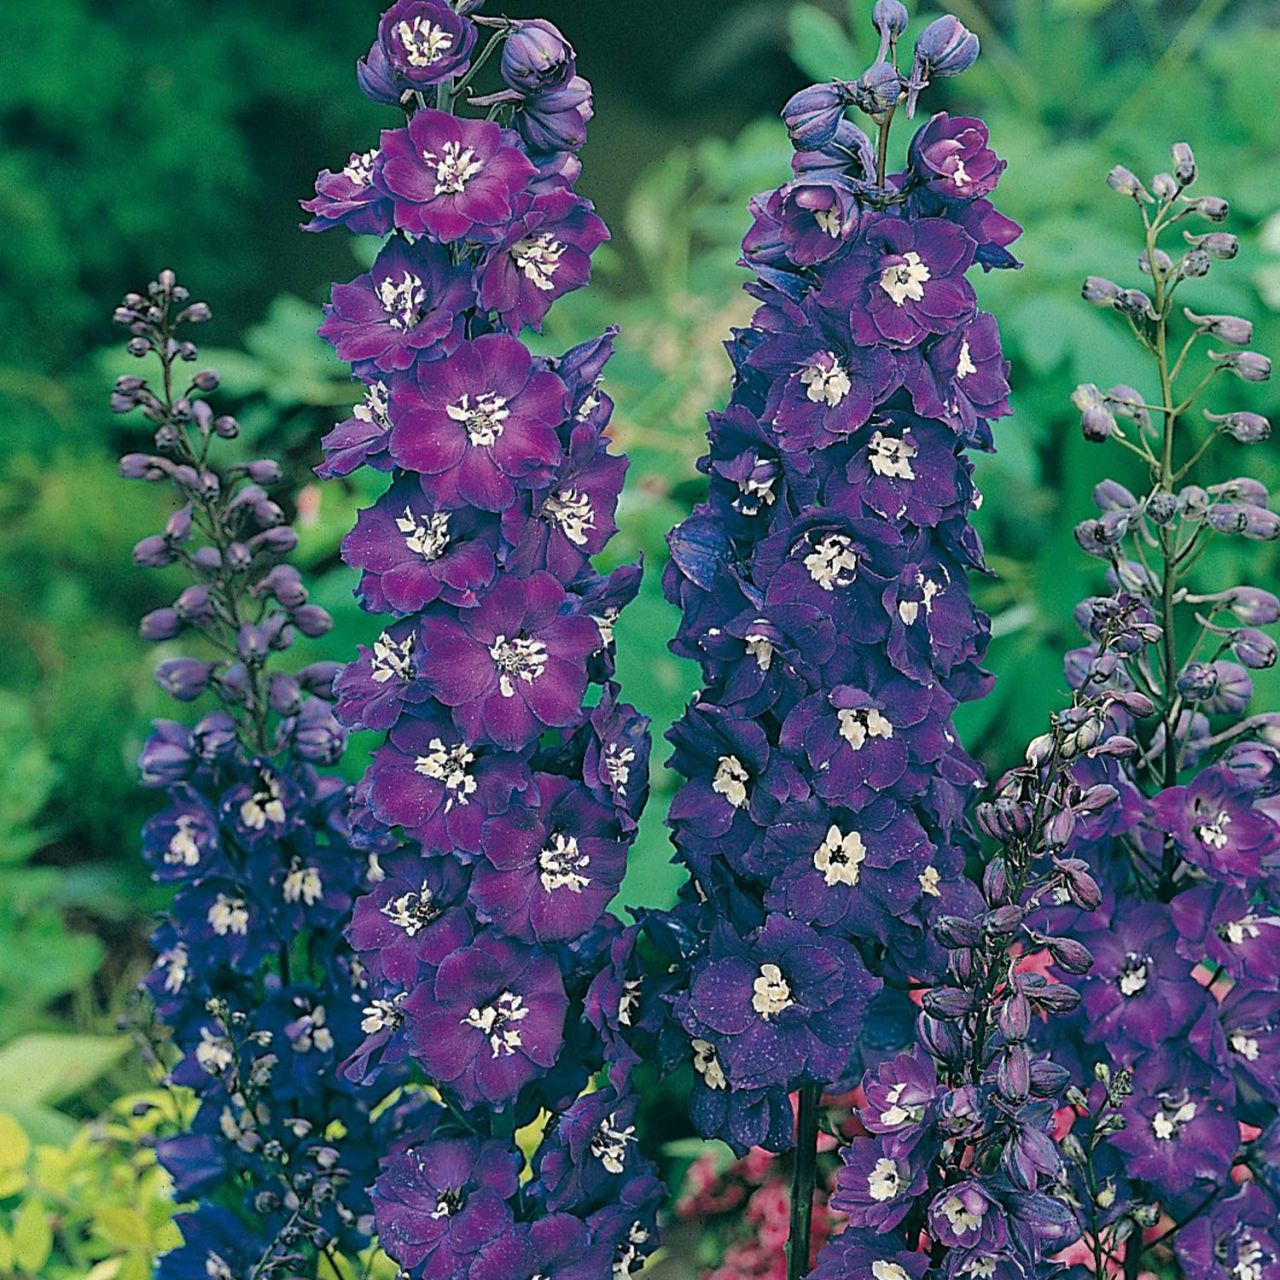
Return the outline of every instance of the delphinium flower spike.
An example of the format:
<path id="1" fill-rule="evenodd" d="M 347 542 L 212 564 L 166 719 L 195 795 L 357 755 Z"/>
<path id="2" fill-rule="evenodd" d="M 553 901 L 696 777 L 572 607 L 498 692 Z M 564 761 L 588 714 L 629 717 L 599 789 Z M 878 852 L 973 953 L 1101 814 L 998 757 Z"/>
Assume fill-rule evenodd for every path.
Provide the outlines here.
<path id="1" fill-rule="evenodd" d="M 303 1273 L 321 1255 L 356 1254 L 370 1243 L 376 1150 L 395 1138 L 405 1107 L 370 1114 L 385 1095 L 360 1090 L 339 1074 L 339 1064 L 361 1042 L 362 976 L 343 934 L 369 859 L 352 848 L 345 809 L 350 788 L 333 773 L 347 738 L 329 709 L 336 664 L 320 662 L 285 670 L 278 659 L 300 636 L 321 636 L 332 624 L 285 558 L 298 541 L 268 489 L 282 478 L 274 460 L 235 458 L 236 421 L 210 406 L 219 379 L 213 371 L 183 372 L 199 355 L 188 329 L 211 315 L 165 270 L 146 292 L 126 295 L 114 318 L 130 330 L 129 354 L 159 360 L 160 376 L 129 375 L 118 379 L 111 406 L 121 414 L 139 411 L 154 431 L 154 452 L 126 454 L 119 469 L 126 478 L 172 486 L 175 507 L 162 533 L 141 540 L 133 555 L 140 568 L 182 567 L 193 579 L 172 604 L 143 617 L 142 636 L 159 644 L 187 638 L 207 656 L 166 658 L 156 669 L 157 683 L 182 704 L 210 696 L 219 705 L 193 724 L 158 721 L 140 756 L 143 785 L 164 793 L 166 804 L 143 829 L 143 851 L 158 881 L 177 889 L 171 908 L 155 934 L 156 964 L 146 985 L 179 1058 L 169 1079 L 192 1090 L 197 1104 L 190 1130 L 161 1141 L 158 1160 L 173 1178 L 176 1198 L 193 1205 L 177 1217 L 185 1243 L 159 1260 L 160 1280 L 241 1276 L 264 1280 Z"/>
<path id="2" fill-rule="evenodd" d="M 389 474 L 389 487 L 359 518 L 343 547 L 364 609 L 386 621 L 336 683 L 338 716 L 348 727 L 383 733 L 352 818 L 360 835 L 395 847 L 379 857 L 381 881 L 357 903 L 349 935 L 369 977 L 364 1044 L 346 1066 L 350 1079 L 372 1081 L 389 1065 L 407 1064 L 441 1099 L 429 1122 L 387 1152 L 373 1193 L 380 1243 L 408 1274 L 442 1280 L 499 1276 L 599 1280 L 635 1273 L 656 1244 L 654 1218 L 662 1190 L 639 1149 L 625 1070 L 605 1074 L 607 1041 L 583 1017 L 589 984 L 608 962 L 622 925 L 606 910 L 620 883 L 647 790 L 648 728 L 614 683 L 613 623 L 640 583 L 633 565 L 602 577 L 590 561 L 610 541 L 627 462 L 609 449 L 610 398 L 599 386 L 614 331 L 554 359 L 534 356 L 519 338 L 562 295 L 588 282 L 591 255 L 608 234 L 589 202 L 573 192 L 592 99 L 571 47 L 550 22 L 479 17 L 479 3 L 401 0 L 385 13 L 359 75 L 364 92 L 407 117 L 341 170 L 319 176 L 310 230 L 338 225 L 389 237 L 369 272 L 335 288 L 321 331 L 364 385 L 364 402 L 326 438 L 322 476 L 344 476 L 364 465 Z M 503 88 L 477 97 L 476 75 L 496 57 Z"/>
<path id="3" fill-rule="evenodd" d="M 1066 852 L 1101 886 L 1101 907 L 1091 916 L 1045 911 L 1045 931 L 1075 936 L 1095 957 L 1091 970 L 1069 979 L 1082 995 L 1080 1012 L 1050 1028 L 1065 1061 L 1078 1063 L 1074 1124 L 1064 1147 L 1072 1158 L 1071 1194 L 1084 1235 L 1082 1251 L 1092 1268 L 1134 1275 L 1176 1264 L 1184 1275 L 1224 1280 L 1280 1274 L 1274 1153 L 1280 1129 L 1280 911 L 1280 715 L 1250 711 L 1254 671 L 1274 664 L 1277 645 L 1262 629 L 1280 619 L 1280 601 L 1273 592 L 1206 575 L 1217 543 L 1242 541 L 1232 566 L 1244 565 L 1248 543 L 1280 538 L 1265 486 L 1237 466 L 1238 449 L 1268 438 L 1268 420 L 1243 406 L 1232 389 L 1270 377 L 1270 360 L 1249 350 L 1253 327 L 1246 318 L 1215 312 L 1204 276 L 1239 253 L 1237 237 L 1219 228 L 1230 212 L 1225 199 L 1194 193 L 1198 167 L 1189 145 L 1174 145 L 1171 168 L 1145 183 L 1122 165 L 1110 172 L 1107 185 L 1134 204 L 1141 232 L 1141 289 L 1093 276 L 1084 285 L 1085 300 L 1116 310 L 1151 364 L 1136 386 L 1080 386 L 1075 394 L 1087 440 L 1117 443 L 1145 466 L 1142 489 L 1105 479 L 1094 491 L 1100 514 L 1076 529 L 1081 548 L 1106 563 L 1113 596 L 1087 600 L 1077 610 L 1088 644 L 1068 657 L 1067 674 L 1077 688 L 1094 672 L 1115 692 L 1111 723 L 1137 747 L 1096 777 L 1121 793 L 1113 805 L 1073 833 Z M 1135 628 L 1132 643 L 1107 655 L 1099 641 L 1124 615 Z M 1134 699 L 1155 709 L 1146 725 L 1127 714 Z"/>
<path id="4" fill-rule="evenodd" d="M 985 694 L 988 623 L 971 605 L 967 578 L 984 564 L 970 517 L 978 502 L 968 450 L 991 448 L 990 421 L 1008 412 L 1007 372 L 994 319 L 978 309 L 968 270 L 1017 266 L 1007 248 L 1019 230 L 988 201 L 1003 169 L 981 120 L 935 115 L 915 133 L 905 171 L 887 173 L 889 128 L 935 76 L 958 73 L 974 59 L 977 41 L 950 17 L 923 32 L 912 67 L 897 66 L 907 11 L 884 2 L 872 14 L 883 41 L 880 60 L 855 80 L 804 89 L 783 111 L 796 149 L 791 180 L 755 201 L 743 252 L 760 310 L 728 346 L 736 374 L 730 407 L 711 416 L 708 499 L 672 534 L 666 592 L 684 613 L 674 651 L 700 662 L 706 686 L 671 733 L 674 768 L 687 779 L 670 807 L 674 843 L 692 878 L 686 900 L 667 920 L 644 927 L 656 955 L 682 954 L 687 974 L 670 995 L 673 1023 L 648 1019 L 644 985 L 631 1031 L 638 1052 L 693 1066 L 693 1116 L 699 1131 L 744 1148 L 795 1149 L 789 1276 L 807 1274 L 820 1095 L 853 1084 L 864 1069 L 905 1073 L 889 1092 L 933 1090 L 936 1070 L 927 1055 L 914 1055 L 917 990 L 945 979 L 948 955 L 939 920 L 968 912 L 976 893 L 963 874 L 970 838 L 962 819 L 981 777 L 951 728 L 956 704 Z M 903 1134 L 854 1143 L 859 1159 L 871 1149 L 869 1211 L 844 1248 L 895 1229 L 926 1184 L 917 1108 L 903 1109 Z M 856 105 L 879 132 L 874 141 L 845 115 Z M 647 982 L 659 992 L 674 985 L 660 964 Z M 635 1037 L 653 1029 L 656 1048 Z"/>

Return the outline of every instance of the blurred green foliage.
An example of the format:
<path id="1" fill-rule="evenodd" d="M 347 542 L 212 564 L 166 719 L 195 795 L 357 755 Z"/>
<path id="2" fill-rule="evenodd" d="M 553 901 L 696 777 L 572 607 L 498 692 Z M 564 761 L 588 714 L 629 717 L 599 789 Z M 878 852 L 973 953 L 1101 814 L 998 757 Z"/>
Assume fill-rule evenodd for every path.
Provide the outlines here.
<path id="1" fill-rule="evenodd" d="M 152 801 L 136 787 L 133 762 L 151 717 L 173 713 L 149 680 L 154 664 L 172 651 L 137 640 L 136 617 L 175 595 L 174 579 L 131 569 L 130 546 L 166 516 L 159 494 L 114 477 L 114 453 L 141 444 L 140 429 L 105 413 L 105 389 L 128 358 L 100 349 L 115 296 L 170 264 L 218 313 L 203 360 L 222 372 L 227 405 L 245 424 L 244 450 L 284 457 L 315 598 L 334 612 L 338 625 L 309 655 L 344 658 L 369 631 L 336 553 L 341 534 L 381 487 L 377 476 L 321 485 L 310 480 L 319 438 L 353 396 L 340 367 L 313 333 L 328 280 L 355 274 L 369 246 L 296 234 L 295 202 L 319 166 L 366 142 L 386 118 L 354 93 L 349 65 L 367 41 L 375 6 L 350 0 L 221 0 L 198 15 L 171 0 L 6 0 L 0 30 L 0 291 L 12 322 L 0 332 L 0 872 L 0 1041 L 61 1026 L 100 1033 L 144 965 L 150 895 L 136 853 L 137 830 Z M 1259 349 L 1280 355 L 1280 121 L 1271 109 L 1280 36 L 1269 4 L 1196 0 L 961 0 L 949 6 L 981 35 L 985 56 L 967 77 L 946 83 L 931 104 L 985 116 L 1008 167 L 998 201 L 1027 228 L 1017 249 L 1026 267 L 978 281 L 983 304 L 999 316 L 1014 369 L 1016 417 L 998 426 L 999 453 L 978 463 L 987 501 L 979 517 L 994 575 L 977 589 L 996 626 L 989 664 L 1000 677 L 994 697 L 964 710 L 965 739 L 993 770 L 1013 762 L 1062 696 L 1062 652 L 1077 643 L 1070 611 L 1097 583 L 1097 567 L 1077 551 L 1071 532 L 1102 475 L 1138 482 L 1126 460 L 1083 443 L 1067 397 L 1077 381 L 1150 383 L 1117 318 L 1083 305 L 1077 288 L 1088 272 L 1138 284 L 1133 206 L 1102 185 L 1114 161 L 1150 175 L 1177 138 L 1196 146 L 1204 189 L 1231 197 L 1244 251 L 1188 293 L 1188 302 L 1257 319 Z M 540 347 L 557 352 L 616 321 L 623 333 L 609 376 L 618 443 L 634 460 L 611 560 L 646 557 L 645 588 L 618 630 L 625 691 L 656 722 L 655 793 L 621 900 L 660 905 L 678 884 L 661 821 L 671 786 L 660 737 L 693 688 L 697 673 L 665 652 L 676 618 L 660 594 L 665 533 L 700 496 L 704 414 L 727 399 L 729 366 L 720 344 L 752 312 L 736 262 L 749 196 L 782 180 L 791 151 L 776 119 L 743 125 L 762 86 L 775 101 L 810 78 L 856 75 L 876 51 L 863 0 L 778 5 L 772 0 L 736 0 L 696 19 L 719 22 L 714 40 L 692 45 L 648 100 L 612 89 L 603 72 L 585 185 L 611 216 L 616 240 L 599 255 L 595 285 L 555 308 Z M 1228 545 L 1200 566 L 1206 586 L 1276 579 L 1278 548 Z M 573 35 L 577 19 L 604 44 L 617 7 L 553 1 L 490 7 L 549 14 Z M 1215 478 L 1239 467 L 1276 484 L 1280 452 L 1223 445 L 1209 456 Z M 662 118 L 682 85 L 716 85 L 718 97 Z M 1277 390 L 1252 388 L 1219 399 L 1280 415 Z M 1264 672 L 1260 700 L 1277 706 L 1277 678 Z M 369 744 L 359 743 L 347 763 L 358 772 Z M 635 173 L 634 156 L 666 155 Z M 627 60 L 608 47 L 605 66 Z"/>

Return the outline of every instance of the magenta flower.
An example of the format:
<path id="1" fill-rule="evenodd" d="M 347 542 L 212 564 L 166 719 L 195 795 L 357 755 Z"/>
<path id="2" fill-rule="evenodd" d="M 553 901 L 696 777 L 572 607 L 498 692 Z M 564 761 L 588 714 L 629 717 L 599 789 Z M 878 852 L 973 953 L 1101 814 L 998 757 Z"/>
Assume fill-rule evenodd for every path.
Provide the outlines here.
<path id="1" fill-rule="evenodd" d="M 487 932 L 445 959 L 432 981 L 418 986 L 404 1002 L 407 1034 L 416 1056 L 434 1080 L 448 1087 L 467 1108 L 488 1105 L 501 1108 L 514 1100 L 522 1088 L 555 1064 L 563 1039 L 567 999 L 558 965 L 552 956 Z"/>
<path id="2" fill-rule="evenodd" d="M 496 313 L 512 334 L 527 326 L 540 330 L 547 311 L 557 299 L 589 283 L 592 253 L 610 237 L 607 228 L 590 203 L 566 188 L 557 188 L 520 201 L 504 237 L 489 250 L 478 274 L 480 305 Z"/>
<path id="3" fill-rule="evenodd" d="M 447 251 L 434 245 L 391 240 L 379 254 L 370 272 L 344 285 L 335 285 L 319 333 L 334 346 L 340 359 L 350 362 L 357 377 L 374 382 L 378 373 L 409 369 L 419 360 L 437 360 L 456 348 L 464 333 L 461 314 L 473 297 L 467 273 L 451 263 Z"/>
<path id="4" fill-rule="evenodd" d="M 521 941 L 546 944 L 580 937 L 599 920 L 619 886 L 625 869 L 626 846 L 618 840 L 619 830 L 614 810 L 595 801 L 586 787 L 558 775 L 535 774 L 532 781 L 540 799 L 539 807 L 516 807 L 490 825 L 484 860 L 475 869 L 470 898 L 481 917 Z"/>
<path id="5" fill-rule="evenodd" d="M 556 374 L 536 369 L 530 352 L 514 339 L 503 335 L 489 335 L 460 346 L 449 359 L 419 373 L 416 385 L 407 385 L 393 396 L 390 451 L 398 464 L 431 477 L 431 488 L 443 506 L 469 503 L 489 511 L 503 511 L 516 500 L 516 483 L 531 487 L 548 478 L 563 456 L 556 428 L 567 416 L 567 389 Z"/>
<path id="6" fill-rule="evenodd" d="M 912 223 L 886 214 L 869 219 L 855 248 L 833 268 L 817 294 L 819 306 L 850 325 L 855 339 L 862 346 L 916 347 L 930 335 L 947 333 L 975 312 L 975 294 L 963 275 L 974 261 L 975 243 L 955 224 L 940 218 L 922 218 Z"/>
<path id="7" fill-rule="evenodd" d="M 515 198 L 526 188 L 536 172 L 524 152 L 505 140 L 502 128 L 490 121 L 464 119 L 426 108 L 417 112 L 405 128 L 381 134 L 382 182 L 394 198 L 396 224 L 399 229 L 447 243 L 466 237 L 488 241 L 501 236 L 512 217 Z"/>

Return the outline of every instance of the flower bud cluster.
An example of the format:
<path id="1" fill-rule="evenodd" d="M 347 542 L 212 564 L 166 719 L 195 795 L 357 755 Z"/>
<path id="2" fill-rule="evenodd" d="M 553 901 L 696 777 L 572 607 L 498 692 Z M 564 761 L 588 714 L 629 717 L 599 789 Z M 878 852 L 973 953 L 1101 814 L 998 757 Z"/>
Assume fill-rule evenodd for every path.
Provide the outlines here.
<path id="1" fill-rule="evenodd" d="M 185 328 L 211 316 L 167 270 L 143 293 L 127 295 L 114 318 L 130 330 L 130 354 L 159 357 L 160 380 L 130 374 L 117 380 L 111 406 L 121 414 L 139 410 L 154 432 L 154 452 L 126 454 L 119 470 L 127 478 L 172 486 L 175 507 L 162 532 L 138 543 L 133 558 L 141 567 L 179 566 L 192 580 L 173 602 L 142 619 L 143 638 L 166 645 L 180 638 L 205 657 L 165 657 L 154 673 L 160 686 L 182 703 L 211 693 L 220 705 L 193 724 L 158 721 L 140 757 L 143 785 L 164 793 L 165 805 L 144 826 L 143 851 L 157 881 L 176 889 L 172 905 L 154 938 L 157 958 L 146 988 L 179 1056 L 169 1078 L 193 1091 L 198 1104 L 189 1130 L 161 1141 L 158 1153 L 181 1201 L 194 1203 L 177 1219 L 185 1242 L 159 1261 L 161 1280 L 201 1275 L 291 1276 L 332 1250 L 365 1248 L 373 1226 L 368 1187 L 376 1170 L 376 1148 L 394 1138 L 403 1108 L 372 1118 L 375 1101 L 338 1075 L 339 1061 L 359 1043 L 362 976 L 343 934 L 367 859 L 351 847 L 346 808 L 349 787 L 329 771 L 344 753 L 345 733 L 329 709 L 336 664 L 316 663 L 284 669 L 279 658 L 299 637 L 323 635 L 331 621 L 309 598 L 298 571 L 282 559 L 297 543 L 283 509 L 268 493 L 281 471 L 271 459 L 225 462 L 218 455 L 239 433 L 234 418 L 217 415 L 206 396 L 219 384 L 211 370 L 182 378 L 182 367 L 199 359 Z"/>
<path id="2" fill-rule="evenodd" d="M 354 1082 L 406 1065 L 438 1092 L 442 1106 L 386 1153 L 373 1194 L 380 1244 L 409 1275 L 445 1280 L 552 1274 L 570 1280 L 632 1275 L 654 1247 L 659 1185 L 638 1148 L 628 1071 L 585 1017 L 589 990 L 622 930 L 607 908 L 619 887 L 647 792 L 648 724 L 618 697 L 612 625 L 640 586 L 636 565 L 602 576 L 590 561 L 610 540 L 627 463 L 608 448 L 612 403 L 600 385 L 614 330 L 555 359 L 534 356 L 519 338 L 560 296 L 585 284 L 606 227 L 573 187 L 592 97 L 569 45 L 549 22 L 475 18 L 477 6 L 401 0 L 383 15 L 360 82 L 374 100 L 404 108 L 407 119 L 340 172 L 320 174 L 309 229 L 340 225 L 390 236 L 367 274 L 335 286 L 321 331 L 364 386 L 364 401 L 326 437 L 322 476 L 343 476 L 364 465 L 389 474 L 390 486 L 360 517 L 342 546 L 345 561 L 360 572 L 357 598 L 385 627 L 336 680 L 337 716 L 348 728 L 386 734 L 359 789 L 352 822 L 380 856 L 377 883 L 357 903 L 348 933 L 368 975 L 363 1044 L 344 1068 Z M 500 51 L 501 91 L 472 96 L 473 76 Z"/>
<path id="3" fill-rule="evenodd" d="M 1071 935 L 1094 955 L 1091 969 L 1062 976 L 1082 996 L 1078 1011 L 1037 1031 L 1064 1061 L 1077 1062 L 1066 1191 L 1084 1235 L 1080 1255 L 1096 1270 L 1150 1271 L 1175 1263 L 1184 1275 L 1225 1279 L 1280 1271 L 1276 1183 L 1267 1173 L 1280 1129 L 1280 878 L 1280 715 L 1250 712 L 1254 671 L 1274 665 L 1277 644 L 1262 628 L 1280 621 L 1280 601 L 1269 589 L 1200 582 L 1200 557 L 1221 540 L 1274 541 L 1280 533 L 1265 487 L 1248 474 L 1218 481 L 1203 474 L 1209 451 L 1265 441 L 1271 428 L 1261 415 L 1234 407 L 1193 416 L 1201 397 L 1229 374 L 1250 383 L 1270 376 L 1270 360 L 1249 350 L 1222 352 L 1210 344 L 1248 347 L 1254 330 L 1248 319 L 1176 306 L 1181 285 L 1238 254 L 1238 240 L 1225 232 L 1184 233 L 1187 251 L 1180 261 L 1159 252 L 1160 235 L 1193 219 L 1225 220 L 1226 201 L 1188 193 L 1198 174 L 1191 148 L 1173 147 L 1173 170 L 1145 186 L 1131 175 L 1110 182 L 1141 205 L 1151 306 L 1141 317 L 1118 303 L 1125 291 L 1105 281 L 1089 281 L 1084 296 L 1120 309 L 1155 365 L 1149 398 L 1129 387 L 1077 392 L 1088 438 L 1113 440 L 1147 462 L 1151 488 L 1141 494 L 1108 479 L 1094 490 L 1100 513 L 1077 530 L 1081 547 L 1106 562 L 1115 597 L 1086 602 L 1077 613 L 1089 642 L 1067 658 L 1067 675 L 1078 690 L 1100 672 L 1114 695 L 1107 726 L 1128 744 L 1125 753 L 1071 770 L 1079 786 L 1107 786 L 1115 798 L 1074 825 L 1061 852 L 1098 886 L 1094 914 L 1083 917 L 1076 897 L 1045 902 L 1032 927 L 1057 936 Z M 1127 649 L 1100 643 L 1099 619 L 1114 618 L 1123 600 L 1139 625 Z M 1186 391 L 1189 365 L 1203 346 L 1202 369 Z M 1189 328 L 1174 338 L 1179 315 Z"/>

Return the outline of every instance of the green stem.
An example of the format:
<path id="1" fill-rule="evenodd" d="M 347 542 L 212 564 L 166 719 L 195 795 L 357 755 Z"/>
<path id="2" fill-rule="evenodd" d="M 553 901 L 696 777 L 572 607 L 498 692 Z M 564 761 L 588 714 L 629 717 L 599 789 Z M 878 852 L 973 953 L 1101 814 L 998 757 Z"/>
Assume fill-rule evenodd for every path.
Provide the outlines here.
<path id="1" fill-rule="evenodd" d="M 804 1085 L 799 1092 L 799 1106 L 796 1127 L 795 1163 L 791 1196 L 787 1280 L 800 1280 L 809 1273 L 811 1239 L 812 1209 L 816 1178 L 819 1109 L 822 1089 L 820 1085 Z"/>

